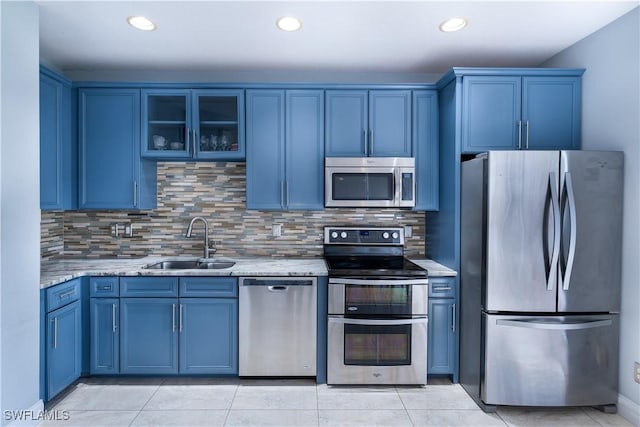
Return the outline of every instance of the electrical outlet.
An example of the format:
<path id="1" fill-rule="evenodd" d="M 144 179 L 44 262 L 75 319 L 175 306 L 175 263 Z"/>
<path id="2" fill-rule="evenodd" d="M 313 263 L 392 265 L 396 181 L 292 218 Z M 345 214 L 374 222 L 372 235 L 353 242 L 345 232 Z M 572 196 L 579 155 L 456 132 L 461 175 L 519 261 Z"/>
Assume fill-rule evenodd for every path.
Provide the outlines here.
<path id="1" fill-rule="evenodd" d="M 634 380 L 638 383 L 640 383 L 640 364 L 639 362 L 635 362 L 634 367 Z"/>
<path id="2" fill-rule="evenodd" d="M 408 238 L 412 237 L 412 226 L 404 226 L 404 234 L 406 238 Z"/>
<path id="3" fill-rule="evenodd" d="M 272 236 L 275 237 L 280 237 L 282 234 L 282 224 L 272 224 Z"/>

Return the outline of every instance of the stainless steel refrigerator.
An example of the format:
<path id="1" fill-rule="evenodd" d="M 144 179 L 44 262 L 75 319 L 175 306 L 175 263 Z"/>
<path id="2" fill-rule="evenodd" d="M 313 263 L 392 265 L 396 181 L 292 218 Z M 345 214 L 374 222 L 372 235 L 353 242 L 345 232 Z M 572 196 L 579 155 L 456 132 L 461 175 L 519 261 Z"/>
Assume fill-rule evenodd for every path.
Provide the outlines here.
<path id="1" fill-rule="evenodd" d="M 599 406 L 608 412 L 615 411 L 618 395 L 618 355 L 621 264 L 623 153 L 586 151 L 492 151 L 461 163 L 461 285 L 460 382 L 480 407 L 487 411 L 494 410 L 496 405 L 543 406 Z"/>

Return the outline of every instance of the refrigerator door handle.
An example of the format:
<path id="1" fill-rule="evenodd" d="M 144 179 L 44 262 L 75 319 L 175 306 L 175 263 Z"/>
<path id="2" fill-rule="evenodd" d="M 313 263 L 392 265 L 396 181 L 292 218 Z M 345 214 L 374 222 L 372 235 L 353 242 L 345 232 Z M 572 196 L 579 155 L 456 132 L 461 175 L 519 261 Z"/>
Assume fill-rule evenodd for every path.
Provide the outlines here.
<path id="1" fill-rule="evenodd" d="M 576 206 L 575 197 L 573 189 L 571 173 L 569 172 L 565 172 L 565 183 L 569 207 L 570 223 L 570 236 L 568 256 L 566 266 L 565 274 L 563 280 L 563 290 L 568 290 L 569 289 L 574 260 L 575 260 L 576 244 L 576 237 L 577 233 L 576 224 Z"/>
<path id="2" fill-rule="evenodd" d="M 595 320 L 576 323 L 546 322 L 539 319 L 507 320 L 509 319 L 496 319 L 496 325 L 501 326 L 510 326 L 534 329 L 557 330 L 579 330 L 590 329 L 598 327 L 612 326 L 612 320 Z"/>
<path id="3" fill-rule="evenodd" d="M 551 196 L 551 203 L 554 221 L 553 222 L 554 229 L 553 234 L 553 246 L 551 260 L 547 277 L 547 290 L 549 291 L 553 290 L 553 285 L 555 282 L 555 275 L 552 275 L 552 272 L 557 270 L 560 248 L 560 238 L 561 234 L 560 230 L 561 224 L 561 218 L 558 193 L 556 188 L 557 182 L 555 173 L 551 172 L 549 174 L 549 185 Z"/>

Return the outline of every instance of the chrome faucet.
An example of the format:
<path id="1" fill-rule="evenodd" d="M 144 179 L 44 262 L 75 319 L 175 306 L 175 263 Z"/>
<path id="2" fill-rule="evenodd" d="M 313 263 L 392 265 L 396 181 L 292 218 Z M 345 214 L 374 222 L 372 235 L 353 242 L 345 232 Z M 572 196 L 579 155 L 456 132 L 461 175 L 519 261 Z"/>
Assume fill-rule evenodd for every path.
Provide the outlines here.
<path id="1" fill-rule="evenodd" d="M 186 237 L 188 238 L 192 237 L 192 230 L 194 223 L 198 220 L 202 221 L 205 227 L 204 234 L 204 258 L 209 258 L 209 255 L 215 253 L 216 249 L 215 247 L 211 248 L 209 246 L 209 226 L 208 222 L 204 217 L 200 216 L 195 216 L 191 221 L 189 225 L 187 230 Z"/>

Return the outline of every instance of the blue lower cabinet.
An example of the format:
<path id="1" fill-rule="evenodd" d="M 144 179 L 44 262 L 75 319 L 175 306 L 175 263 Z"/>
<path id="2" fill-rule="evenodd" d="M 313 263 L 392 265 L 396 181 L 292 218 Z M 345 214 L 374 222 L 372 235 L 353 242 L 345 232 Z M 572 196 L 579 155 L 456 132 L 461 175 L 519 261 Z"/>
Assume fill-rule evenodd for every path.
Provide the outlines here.
<path id="1" fill-rule="evenodd" d="M 108 374 L 119 374 L 119 299 L 115 298 L 91 298 L 90 303 L 90 365 L 89 370 L 91 375 Z"/>
<path id="2" fill-rule="evenodd" d="M 210 298 L 185 298 L 180 300 L 179 311 L 179 339 L 180 357 L 179 370 L 181 374 L 238 374 L 238 303 L 238 299 Z"/>
<path id="3" fill-rule="evenodd" d="M 47 314 L 46 319 L 46 349 L 47 401 L 52 398 L 80 377 L 82 361 L 82 334 L 81 301 L 75 301 Z"/>
<path id="4" fill-rule="evenodd" d="M 178 300 L 174 298 L 120 298 L 120 374 L 176 374 L 178 370 Z"/>
<path id="5" fill-rule="evenodd" d="M 428 308 L 429 318 L 428 349 L 428 359 L 427 374 L 450 375 L 454 382 L 458 382 L 458 317 L 457 308 L 458 282 L 456 277 L 429 277 L 429 304 Z"/>
<path id="6" fill-rule="evenodd" d="M 431 298 L 429 302 L 428 362 L 427 370 L 428 374 L 453 374 L 455 367 L 455 344 L 457 333 L 455 323 L 455 299 L 451 298 Z"/>

